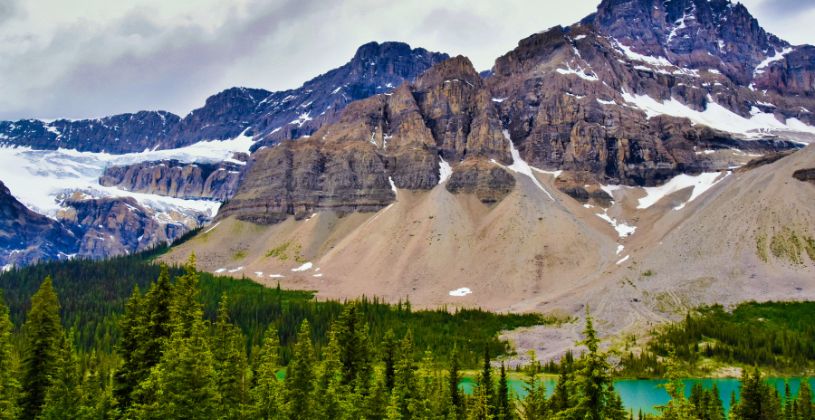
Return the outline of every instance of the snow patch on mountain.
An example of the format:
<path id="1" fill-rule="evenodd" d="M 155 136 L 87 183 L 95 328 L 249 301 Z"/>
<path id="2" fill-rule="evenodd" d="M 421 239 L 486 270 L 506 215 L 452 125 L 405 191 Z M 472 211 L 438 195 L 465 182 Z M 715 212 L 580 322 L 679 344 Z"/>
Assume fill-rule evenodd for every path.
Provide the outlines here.
<path id="1" fill-rule="evenodd" d="M 647 196 L 639 199 L 637 209 L 646 209 L 651 207 L 667 196 L 676 192 L 689 188 L 693 189 L 691 196 L 686 202 L 674 208 L 676 210 L 680 210 L 700 196 L 719 182 L 728 176 L 730 172 L 723 174 L 715 171 L 711 173 L 704 173 L 695 176 L 684 174 L 678 175 L 663 185 L 656 187 L 647 187 L 643 188 Z"/>
<path id="2" fill-rule="evenodd" d="M 623 91 L 622 96 L 627 103 L 635 106 L 645 112 L 649 118 L 660 115 L 666 115 L 689 119 L 692 123 L 704 125 L 715 129 L 743 135 L 754 138 L 778 130 L 784 130 L 815 134 L 815 127 L 810 126 L 795 118 L 788 118 L 784 124 L 776 118 L 774 114 L 764 112 L 754 107 L 751 112 L 752 116 L 747 118 L 741 116 L 715 102 L 712 97 L 708 97 L 708 103 L 704 111 L 698 111 L 691 108 L 674 98 L 661 102 L 647 95 L 641 95 L 633 94 Z"/>
<path id="3" fill-rule="evenodd" d="M 186 163 L 229 161 L 236 152 L 247 152 L 253 141 L 249 136 L 241 135 L 231 140 L 200 142 L 183 148 L 149 151 L 117 155 L 105 153 L 81 152 L 71 149 L 45 150 L 35 150 L 28 147 L 0 147 L 0 177 L 16 198 L 32 210 L 53 218 L 62 207 L 61 201 L 75 193 L 94 198 L 117 197 L 132 197 L 141 204 L 171 219 L 169 213 L 198 214 L 214 217 L 220 206 L 220 202 L 207 200 L 188 200 L 170 197 L 132 192 L 113 187 L 100 186 L 98 180 L 108 166 L 122 166 L 140 162 L 175 159 Z"/>

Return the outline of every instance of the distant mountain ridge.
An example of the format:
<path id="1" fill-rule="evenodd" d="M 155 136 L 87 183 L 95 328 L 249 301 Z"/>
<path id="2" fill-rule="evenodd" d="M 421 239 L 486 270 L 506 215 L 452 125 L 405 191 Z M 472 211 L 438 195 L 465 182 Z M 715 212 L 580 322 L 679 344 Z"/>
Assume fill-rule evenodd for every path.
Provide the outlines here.
<path id="1" fill-rule="evenodd" d="M 325 123 L 334 121 L 340 110 L 352 101 L 391 90 L 407 80 L 411 80 L 431 66 L 448 58 L 447 54 L 432 52 L 400 42 L 370 43 L 360 47 L 350 62 L 309 81 L 297 89 L 273 92 L 265 90 L 238 87 L 225 90 L 208 98 L 204 106 L 183 117 L 164 111 L 144 111 L 86 120 L 57 120 L 50 122 L 35 120 L 0 121 L 0 144 L 27 146 L 37 149 L 51 149 L 64 148 L 90 152 L 127 153 L 182 147 L 204 140 L 224 140 L 234 138 L 242 133 L 269 142 L 276 139 L 295 138 L 312 133 Z"/>

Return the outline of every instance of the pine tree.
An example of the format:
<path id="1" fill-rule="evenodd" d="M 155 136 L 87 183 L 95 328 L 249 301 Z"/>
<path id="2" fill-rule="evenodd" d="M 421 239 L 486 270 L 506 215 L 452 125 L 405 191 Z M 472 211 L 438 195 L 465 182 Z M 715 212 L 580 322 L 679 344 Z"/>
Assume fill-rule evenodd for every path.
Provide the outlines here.
<path id="1" fill-rule="evenodd" d="M 195 256 L 193 253 L 185 265 L 185 273 L 176 278 L 176 282 L 173 288 L 174 292 L 170 304 L 170 314 L 172 334 L 180 333 L 182 337 L 189 337 L 192 332 L 193 326 L 199 322 L 203 315 L 203 307 L 199 300 L 199 277 L 195 268 Z"/>
<path id="2" fill-rule="evenodd" d="M 549 418 L 549 408 L 546 395 L 546 389 L 543 383 L 538 379 L 537 374 L 539 368 L 539 364 L 534 358 L 534 352 L 530 352 L 532 357 L 532 361 L 526 370 L 526 378 L 524 381 L 524 388 L 527 394 L 525 398 L 520 403 L 519 411 L 520 417 L 524 420 L 543 420 Z"/>
<path id="3" fill-rule="evenodd" d="M 603 418 L 607 420 L 624 420 L 629 417 L 624 408 L 621 398 L 614 388 L 613 382 L 610 382 L 607 391 L 607 399 L 604 411 Z"/>
<path id="4" fill-rule="evenodd" d="M 265 333 L 257 370 L 255 373 L 255 384 L 251 392 L 253 407 L 253 417 L 267 419 L 280 419 L 284 418 L 284 414 L 282 410 L 283 401 L 282 394 L 283 389 L 281 384 L 277 377 L 277 371 L 279 367 L 278 361 L 279 343 L 278 333 L 273 326 L 269 326 Z"/>
<path id="5" fill-rule="evenodd" d="M 484 353 L 484 359 L 480 375 L 478 379 L 478 387 L 483 389 L 482 391 L 489 407 L 491 408 L 490 415 L 494 417 L 496 408 L 495 385 L 492 376 L 492 369 L 489 348 L 485 346 Z"/>
<path id="6" fill-rule="evenodd" d="M 314 394 L 314 401 L 319 403 L 314 405 L 313 419 L 323 419 L 327 420 L 340 418 L 342 412 L 351 407 L 343 407 L 343 400 L 349 398 L 353 392 L 350 384 L 344 385 L 346 371 L 342 361 L 342 350 L 338 338 L 338 332 L 335 324 L 329 332 L 329 342 L 323 353 L 323 359 L 318 372 Z"/>
<path id="7" fill-rule="evenodd" d="M 286 410 L 290 419 L 311 419 L 313 406 L 311 399 L 315 377 L 314 367 L 315 359 L 311 338 L 311 330 L 308 321 L 304 320 L 298 333 L 293 356 L 288 368 L 285 381 L 286 393 Z"/>
<path id="8" fill-rule="evenodd" d="M 248 380 L 248 364 L 246 355 L 245 340 L 239 328 L 230 322 L 227 298 L 224 294 L 221 299 L 219 306 L 212 339 L 212 346 L 215 365 L 217 388 L 222 400 L 221 409 L 221 417 L 227 419 L 240 418 L 243 410 L 248 402 L 249 385 Z"/>
<path id="9" fill-rule="evenodd" d="M 490 401 L 490 395 L 487 387 L 481 386 L 479 385 L 475 390 L 475 394 L 473 398 L 472 406 L 469 412 L 468 417 L 469 420 L 490 420 L 494 418 L 493 414 L 494 408 Z"/>
<path id="10" fill-rule="evenodd" d="M 606 387 L 610 382 L 610 377 L 608 373 L 608 365 L 604 355 L 599 350 L 600 341 L 593 326 L 593 321 L 587 308 L 585 326 L 583 333 L 585 338 L 581 342 L 587 349 L 580 359 L 580 369 L 577 376 L 576 386 L 579 392 L 579 398 L 575 407 L 569 409 L 572 416 L 588 420 L 598 420 L 602 419 L 607 397 Z"/>
<path id="11" fill-rule="evenodd" d="M 496 413 L 495 418 L 499 420 L 509 420 L 514 418 L 514 411 L 512 408 L 509 389 L 505 367 L 503 363 L 502 363 L 500 371 L 496 400 Z"/>
<path id="12" fill-rule="evenodd" d="M 549 403 L 551 413 L 561 413 L 573 407 L 572 398 L 570 390 L 572 381 L 572 377 L 571 372 L 572 366 L 561 359 L 560 373 L 558 380 Z"/>
<path id="13" fill-rule="evenodd" d="M 21 385 L 24 393 L 20 402 L 23 418 L 36 418 L 41 411 L 47 390 L 53 382 L 53 377 L 57 372 L 64 333 L 59 314 L 60 306 L 50 277 L 46 277 L 39 289 L 32 297 L 30 310 L 23 329 L 27 342 L 22 364 L 23 373 Z"/>
<path id="14" fill-rule="evenodd" d="M 415 364 L 413 358 L 413 339 L 412 332 L 409 330 L 401 342 L 399 355 L 395 365 L 395 372 L 394 387 L 391 396 L 390 403 L 392 407 L 395 403 L 396 412 L 403 418 L 409 419 L 413 417 L 410 408 L 416 395 L 417 385 L 415 374 Z"/>
<path id="15" fill-rule="evenodd" d="M 370 380 L 372 369 L 372 353 L 368 335 L 368 328 L 357 303 L 350 303 L 344 310 L 340 316 L 336 325 L 336 336 L 339 349 L 339 358 L 343 366 L 342 384 L 349 385 L 357 381 L 361 387 L 365 388 Z"/>
<path id="16" fill-rule="evenodd" d="M 207 323 L 203 319 L 203 310 L 198 298 L 198 276 L 194 267 L 194 257 L 187 263 L 185 274 L 178 279 L 171 305 L 171 335 L 162 352 L 160 362 L 151 369 L 150 374 L 137 391 L 139 402 L 134 405 L 134 417 L 145 418 L 211 418 L 219 413 L 221 398 L 218 391 L 217 380 L 207 327 Z"/>
<path id="17" fill-rule="evenodd" d="M 171 282 L 168 267 L 162 263 L 158 279 L 152 284 L 144 297 L 144 301 L 147 329 L 141 349 L 142 367 L 148 371 L 160 361 L 165 343 L 170 337 L 172 330 L 172 317 L 171 310 L 174 293 L 174 288 Z"/>
<path id="18" fill-rule="evenodd" d="M 394 335 L 393 330 L 389 329 L 385 334 L 381 345 L 382 361 L 384 364 L 384 380 L 386 388 L 389 392 L 393 389 L 394 384 L 396 355 L 397 342 Z"/>
<path id="19" fill-rule="evenodd" d="M 463 418 L 465 410 L 462 392 L 459 388 L 459 384 L 461 380 L 460 368 L 458 358 L 458 353 L 455 348 L 451 356 L 451 362 L 448 379 L 448 391 L 453 418 Z"/>
<path id="20" fill-rule="evenodd" d="M 117 351 L 122 359 L 122 363 L 115 375 L 116 383 L 114 394 L 121 407 L 130 407 L 133 392 L 141 381 L 145 379 L 149 372 L 144 365 L 143 356 L 141 352 L 144 341 L 148 339 L 146 335 L 147 323 L 143 298 L 137 285 L 125 306 L 125 312 L 120 321 L 121 340 L 117 347 Z"/>
<path id="21" fill-rule="evenodd" d="M 802 379 L 798 397 L 798 415 L 801 420 L 815 420 L 815 409 L 812 403 L 812 391 L 807 379 Z"/>
<path id="22" fill-rule="evenodd" d="M 50 384 L 47 390 L 40 418 L 48 420 L 52 419 L 56 420 L 69 418 L 74 419 L 80 418 L 85 408 L 81 386 L 76 356 L 72 346 L 73 334 L 70 339 L 62 336 L 57 363 L 54 368 Z"/>
<path id="23" fill-rule="evenodd" d="M 19 414 L 19 409 L 17 405 L 17 400 L 20 388 L 16 377 L 17 373 L 17 369 L 14 357 L 12 342 L 13 325 L 10 319 L 9 309 L 5 304 L 0 291 L 0 420 L 4 420 L 16 418 Z"/>
<path id="24" fill-rule="evenodd" d="M 775 389 L 764 383 L 760 371 L 756 368 L 751 376 L 746 369 L 743 373 L 741 383 L 741 399 L 733 410 L 734 418 L 742 420 L 764 420 L 777 419 L 781 417 L 781 412 L 780 399 Z"/>

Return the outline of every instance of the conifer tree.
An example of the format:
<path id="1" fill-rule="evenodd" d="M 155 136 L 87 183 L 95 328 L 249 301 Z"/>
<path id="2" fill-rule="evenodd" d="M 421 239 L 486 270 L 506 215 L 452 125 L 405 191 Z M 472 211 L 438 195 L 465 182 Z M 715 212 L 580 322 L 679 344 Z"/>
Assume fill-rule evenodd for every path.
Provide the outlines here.
<path id="1" fill-rule="evenodd" d="M 393 330 L 389 329 L 385 334 L 381 346 L 382 360 L 384 364 L 384 380 L 386 388 L 389 392 L 393 389 L 395 376 L 395 370 L 397 342 L 394 335 Z"/>
<path id="2" fill-rule="evenodd" d="M 279 340 L 277 331 L 271 324 L 265 332 L 257 369 L 255 373 L 255 384 L 251 392 L 254 417 L 266 419 L 280 419 L 284 418 L 283 406 L 282 385 L 277 376 L 277 371 L 279 367 L 278 357 L 279 347 Z"/>
<path id="3" fill-rule="evenodd" d="M 570 391 L 572 380 L 572 366 L 561 359 L 560 373 L 552 396 L 549 403 L 551 413 L 556 413 L 563 412 L 572 407 L 572 395 Z"/>
<path id="4" fill-rule="evenodd" d="M 542 382 L 538 380 L 537 374 L 539 367 L 539 363 L 534 358 L 534 352 L 530 352 L 533 360 L 526 370 L 526 378 L 524 381 L 524 389 L 528 395 L 520 402 L 519 411 L 520 418 L 524 420 L 541 420 L 549 418 L 549 408 L 547 400 L 545 386 Z"/>
<path id="5" fill-rule="evenodd" d="M 499 420 L 509 420 L 514 418 L 514 412 L 511 405 L 510 395 L 506 372 L 505 366 L 502 362 L 496 398 L 496 413 L 495 418 Z"/>
<path id="6" fill-rule="evenodd" d="M 599 349 L 599 340 L 593 326 L 593 321 L 587 308 L 585 326 L 583 333 L 585 338 L 581 342 L 587 349 L 580 359 L 580 369 L 577 376 L 576 386 L 579 392 L 579 398 L 575 407 L 570 409 L 571 415 L 585 420 L 601 420 L 603 414 L 607 396 L 606 386 L 610 383 L 610 377 L 608 373 L 608 365 L 604 356 Z"/>
<path id="7" fill-rule="evenodd" d="M 339 333 L 336 324 L 329 330 L 329 343 L 325 348 L 316 381 L 314 396 L 315 405 L 313 415 L 314 419 L 338 419 L 343 411 L 350 411 L 351 407 L 343 407 L 343 397 L 350 398 L 353 391 L 351 387 L 342 383 L 345 378 L 345 369 L 341 360 L 342 351 L 338 338 Z"/>
<path id="8" fill-rule="evenodd" d="M 20 388 L 17 379 L 17 369 L 14 357 L 12 342 L 13 325 L 10 319 L 9 308 L 5 304 L 0 291 L 0 420 L 6 420 L 16 418 L 19 414 L 17 403 Z"/>
<path id="9" fill-rule="evenodd" d="M 401 342 L 399 354 L 395 366 L 395 374 L 394 387 L 391 394 L 390 405 L 395 407 L 396 412 L 403 418 L 408 419 L 413 418 L 410 408 L 412 404 L 412 400 L 417 397 L 416 393 L 417 385 L 415 375 L 415 364 L 413 358 L 413 339 L 412 332 L 409 330 Z M 393 416 L 392 407 L 389 407 L 389 416 Z"/>
<path id="10" fill-rule="evenodd" d="M 604 409 L 603 418 L 607 420 L 626 420 L 630 415 L 625 411 L 621 398 L 614 389 L 613 382 L 610 382 L 607 391 L 607 400 Z"/>
<path id="11" fill-rule="evenodd" d="M 285 381 L 286 391 L 286 408 L 289 419 L 311 419 L 313 413 L 312 394 L 315 376 L 314 368 L 315 358 L 311 338 L 311 330 L 308 321 L 304 320 L 298 333 L 293 356 L 288 368 Z"/>
<path id="12" fill-rule="evenodd" d="M 139 402 L 134 405 L 134 417 L 146 418 L 211 418 L 220 413 L 220 402 L 213 356 L 201 305 L 198 301 L 198 276 L 194 269 L 194 255 L 186 266 L 186 273 L 178 279 L 171 305 L 171 336 L 162 352 L 160 362 L 152 367 L 149 377 L 142 383 L 137 391 Z"/>
<path id="13" fill-rule="evenodd" d="M 171 317 L 171 312 L 174 290 L 171 281 L 168 267 L 163 263 L 160 268 L 160 273 L 158 278 L 150 287 L 144 298 L 146 330 L 144 341 L 141 345 L 140 354 L 142 368 L 146 370 L 142 377 L 146 377 L 150 369 L 160 361 L 165 343 L 169 338 L 172 332 Z"/>
<path id="14" fill-rule="evenodd" d="M 47 390 L 51 385 L 60 360 L 61 345 L 64 339 L 64 333 L 59 314 L 60 306 L 50 277 L 46 277 L 39 289 L 31 298 L 31 307 L 24 326 L 24 332 L 27 343 L 22 363 L 22 379 L 21 384 L 24 393 L 20 402 L 23 418 L 35 418 L 40 414 Z"/>
<path id="15" fill-rule="evenodd" d="M 496 407 L 495 388 L 495 384 L 492 378 L 492 369 L 489 348 L 485 346 L 484 353 L 484 358 L 482 368 L 478 380 L 478 387 L 483 389 L 484 397 L 486 398 L 488 406 L 491 407 L 490 415 L 494 416 Z"/>
<path id="16" fill-rule="evenodd" d="M 801 420 L 815 420 L 815 410 L 812 401 L 812 391 L 808 380 L 802 378 L 798 398 L 798 415 Z"/>
<path id="17" fill-rule="evenodd" d="M 451 362 L 448 379 L 448 390 L 450 401 L 450 405 L 453 417 L 454 418 L 463 418 L 464 414 L 464 398 L 460 389 L 459 390 L 459 385 L 461 378 L 458 356 L 458 352 L 455 348 L 451 355 Z"/>
<path id="18" fill-rule="evenodd" d="M 356 381 L 364 388 L 370 379 L 372 364 L 372 353 L 368 335 L 368 328 L 357 303 L 350 303 L 343 311 L 336 324 L 336 336 L 339 352 L 339 358 L 343 366 L 342 384 L 349 385 Z"/>
<path id="19" fill-rule="evenodd" d="M 212 346 L 215 365 L 217 388 L 222 400 L 221 407 L 221 417 L 227 419 L 240 418 L 243 410 L 248 402 L 249 385 L 248 380 L 248 367 L 245 340 L 239 328 L 230 322 L 227 297 L 223 295 L 220 301 L 212 339 Z"/>
<path id="20" fill-rule="evenodd" d="M 386 388 L 384 380 L 377 378 L 374 382 L 370 393 L 365 400 L 365 409 L 364 418 L 370 420 L 375 420 L 382 419 L 387 417 L 387 411 L 389 400 L 388 390 Z"/>
<path id="21" fill-rule="evenodd" d="M 121 339 L 117 350 L 123 362 L 115 375 L 116 383 L 114 394 L 121 407 L 129 407 L 132 401 L 132 394 L 140 382 L 144 380 L 149 372 L 149 367 L 145 366 L 142 350 L 146 339 L 150 338 L 146 336 L 147 328 L 147 323 L 143 298 L 137 285 L 125 306 L 125 311 L 120 322 Z"/>
<path id="22" fill-rule="evenodd" d="M 40 418 L 57 420 L 69 418 L 74 419 L 80 418 L 83 413 L 87 413 L 87 408 L 84 403 L 83 397 L 91 397 L 83 395 L 80 380 L 76 356 L 72 345 L 73 333 L 69 339 L 63 336 L 61 340 L 57 363 L 53 368 L 51 382 L 47 390 Z"/>

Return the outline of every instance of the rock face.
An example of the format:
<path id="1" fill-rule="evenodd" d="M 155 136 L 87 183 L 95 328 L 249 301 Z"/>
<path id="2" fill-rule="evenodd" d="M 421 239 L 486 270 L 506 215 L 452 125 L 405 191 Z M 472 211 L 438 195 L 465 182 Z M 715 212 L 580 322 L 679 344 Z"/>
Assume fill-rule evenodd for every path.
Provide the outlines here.
<path id="1" fill-rule="evenodd" d="M 14 265 L 24 265 L 44 260 L 63 259 L 77 253 L 78 247 L 76 234 L 61 223 L 31 211 L 13 197 L 6 186 L 0 181 L 0 265 L 7 267 Z"/>
<path id="2" fill-rule="evenodd" d="M 498 101 L 500 120 L 507 121 L 510 134 L 524 159 L 537 168 L 589 173 L 600 182 L 655 186 L 678 174 L 728 169 L 728 162 L 704 155 L 704 150 L 735 149 L 764 153 L 797 148 L 781 134 L 754 132 L 748 136 L 723 131 L 683 117 L 705 115 L 713 124 L 718 122 L 703 111 L 714 108 L 723 110 L 731 121 L 748 120 L 756 115 L 780 126 L 784 122 L 815 124 L 812 114 L 807 112 L 815 103 L 813 86 L 806 86 L 807 75 L 795 83 L 809 93 L 799 96 L 785 87 L 765 93 L 756 89 L 766 73 L 808 51 L 803 46 L 782 57 L 781 50 L 790 51 L 788 44 L 762 30 L 744 7 L 723 0 L 604 0 L 597 12 L 572 27 L 558 27 L 522 40 L 514 50 L 499 58 L 487 83 Z M 677 115 L 661 115 L 647 105 L 659 106 L 670 100 Z M 805 72 L 806 65 L 796 65 L 797 72 Z"/>
<path id="3" fill-rule="evenodd" d="M 596 184 L 659 185 L 679 174 L 724 171 L 734 166 L 732 154 L 767 154 L 799 149 L 786 132 L 798 127 L 815 134 L 815 120 L 808 110 L 815 107 L 815 90 L 809 81 L 809 47 L 794 47 L 763 30 L 742 5 L 723 0 L 605 0 L 596 13 L 570 27 L 556 27 L 520 41 L 518 47 L 498 59 L 488 77 L 482 79 L 465 57 L 456 57 L 431 67 L 412 84 L 348 106 L 336 124 L 322 128 L 309 139 L 257 151 L 239 191 L 222 213 L 253 221 L 274 222 L 322 208 L 379 209 L 393 201 L 384 180 L 391 179 L 397 188 L 427 190 L 439 182 L 442 164 L 452 166 L 452 175 L 446 186 L 451 193 L 472 193 L 485 203 L 500 201 L 514 186 L 514 178 L 497 164 L 511 165 L 510 145 L 518 149 L 517 157 L 542 170 L 568 172 L 557 187 L 582 203 L 608 204 L 612 199 Z M 741 130 L 757 118 L 759 130 Z M 761 91 L 755 87 L 768 85 L 770 79 L 774 88 Z M 360 164 L 339 164 L 346 160 Z"/>
<path id="4" fill-rule="evenodd" d="M 180 216 L 178 221 L 158 220 L 150 209 L 146 209 L 131 198 L 80 199 L 72 198 L 65 201 L 63 209 L 56 220 L 35 213 L 14 198 L 4 184 L 0 181 L 0 266 L 6 267 L 26 265 L 41 261 L 75 258 L 102 258 L 145 250 L 161 244 L 172 242 L 194 227 L 189 222 L 185 224 Z"/>
<path id="5" fill-rule="evenodd" d="M 311 134 L 324 124 L 336 121 L 341 110 L 350 102 L 388 91 L 415 77 L 433 65 L 447 58 L 446 54 L 430 52 L 421 48 L 413 49 L 405 43 L 390 42 L 382 44 L 372 43 L 363 45 L 349 63 L 311 80 L 298 89 L 270 92 L 262 89 L 232 88 L 209 97 L 203 107 L 195 110 L 183 118 L 164 111 L 145 111 L 90 120 L 59 120 L 47 123 L 40 120 L 0 121 L 0 143 L 43 149 L 67 148 L 93 152 L 128 153 L 147 150 L 175 148 L 206 140 L 222 140 L 234 138 L 243 133 L 263 140 L 262 144 L 271 144 L 283 139 L 294 138 Z"/>
<path id="6" fill-rule="evenodd" d="M 805 169 L 799 170 L 793 173 L 793 177 L 800 181 L 812 183 L 815 186 L 815 168 L 809 168 Z"/>
<path id="7" fill-rule="evenodd" d="M 508 192 L 514 183 L 511 175 L 490 161 L 512 163 L 508 144 L 501 131 L 501 125 L 486 86 L 467 59 L 460 56 L 434 66 L 410 85 L 405 84 L 391 93 L 356 102 L 347 107 L 337 123 L 323 128 L 309 138 L 286 142 L 271 148 L 262 148 L 254 153 L 238 193 L 223 208 L 218 217 L 234 215 L 241 219 L 264 223 L 277 222 L 290 215 L 301 217 L 313 211 L 322 209 L 368 211 L 381 209 L 395 199 L 393 188 L 427 190 L 437 185 L 441 178 L 440 164 L 448 158 L 454 164 L 452 192 L 474 192 L 485 202 L 495 202 Z"/>
<path id="8" fill-rule="evenodd" d="M 177 160 L 159 161 L 138 163 L 126 166 L 112 166 L 107 168 L 98 182 L 104 186 L 113 186 L 129 191 L 188 199 L 210 199 L 220 201 L 226 201 L 236 192 L 242 164 L 232 162 L 210 163 L 184 163 Z"/>
<path id="9" fill-rule="evenodd" d="M 190 230 L 189 226 L 176 222 L 160 223 L 152 216 L 151 212 L 131 198 L 103 198 L 105 199 L 67 200 L 64 204 L 68 207 L 60 216 L 61 221 L 79 231 L 77 256 L 89 258 L 102 258 L 114 255 L 122 255 L 147 249 L 165 243 L 170 243 Z"/>

